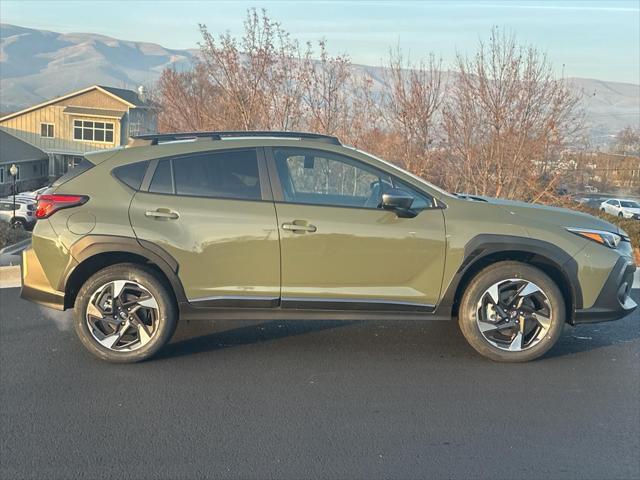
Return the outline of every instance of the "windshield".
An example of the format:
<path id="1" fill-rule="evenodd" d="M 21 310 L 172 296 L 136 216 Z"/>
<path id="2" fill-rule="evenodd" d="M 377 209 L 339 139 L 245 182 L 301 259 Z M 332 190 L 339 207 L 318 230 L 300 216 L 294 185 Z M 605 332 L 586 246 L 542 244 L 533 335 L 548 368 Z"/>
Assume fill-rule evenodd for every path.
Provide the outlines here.
<path id="1" fill-rule="evenodd" d="M 638 202 L 632 201 L 621 201 L 621 206 L 625 208 L 640 208 L 640 204 Z"/>
<path id="2" fill-rule="evenodd" d="M 354 147 L 346 147 L 351 148 L 359 153 L 375 159 L 396 170 L 410 176 L 414 179 L 426 185 L 430 188 L 445 196 L 456 198 L 456 196 L 437 186 L 414 174 L 406 170 L 405 170 L 390 162 L 380 158 L 368 152 L 363 151 L 358 149 Z"/>

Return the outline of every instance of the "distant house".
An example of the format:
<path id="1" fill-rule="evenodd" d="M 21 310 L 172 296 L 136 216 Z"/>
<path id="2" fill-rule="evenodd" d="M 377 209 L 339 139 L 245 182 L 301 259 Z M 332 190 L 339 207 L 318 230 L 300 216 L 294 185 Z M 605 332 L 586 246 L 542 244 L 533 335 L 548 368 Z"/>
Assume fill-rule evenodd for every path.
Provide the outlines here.
<path id="1" fill-rule="evenodd" d="M 17 168 L 16 185 L 18 191 L 38 187 L 48 179 L 49 157 L 45 152 L 22 140 L 0 129 L 0 197 L 9 196 L 12 192 L 13 179 L 10 173 L 10 169 L 11 165 L 15 164 Z"/>
<path id="2" fill-rule="evenodd" d="M 56 178 L 80 162 L 83 154 L 89 151 L 112 148 L 126 144 L 128 136 L 156 131 L 157 119 L 156 112 L 150 103 L 146 100 L 142 88 L 137 92 L 130 90 L 104 86 L 94 85 L 5 116 L 0 119 L 0 129 L 44 151 L 48 157 L 47 179 Z M 2 161 L 12 161 L 3 157 Z"/>

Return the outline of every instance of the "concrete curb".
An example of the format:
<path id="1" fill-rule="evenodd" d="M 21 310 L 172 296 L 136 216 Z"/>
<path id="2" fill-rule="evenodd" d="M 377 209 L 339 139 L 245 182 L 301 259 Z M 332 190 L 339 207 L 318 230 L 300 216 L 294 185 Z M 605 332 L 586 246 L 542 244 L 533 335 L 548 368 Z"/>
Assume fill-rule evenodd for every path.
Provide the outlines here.
<path id="1" fill-rule="evenodd" d="M 8 267 L 0 267 L 0 288 L 12 288 L 21 286 L 21 270 L 19 266 L 10 266 Z"/>
<path id="2" fill-rule="evenodd" d="M 31 238 L 28 238 L 16 243 L 0 249 L 0 255 L 14 255 L 18 254 L 29 247 L 31 244 Z"/>

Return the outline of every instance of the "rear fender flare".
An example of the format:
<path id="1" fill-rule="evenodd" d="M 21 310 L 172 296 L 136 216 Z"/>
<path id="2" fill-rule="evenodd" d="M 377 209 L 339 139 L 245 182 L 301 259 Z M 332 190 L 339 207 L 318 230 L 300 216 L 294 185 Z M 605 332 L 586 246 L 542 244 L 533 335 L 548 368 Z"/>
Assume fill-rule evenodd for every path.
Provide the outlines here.
<path id="1" fill-rule="evenodd" d="M 77 263 L 67 270 L 63 276 L 63 283 L 60 290 L 65 291 L 65 287 L 71 275 L 79 266 L 96 255 L 108 253 L 121 254 L 132 254 L 142 257 L 158 268 L 168 280 L 178 303 L 186 301 L 186 296 L 182 283 L 178 277 L 179 263 L 167 252 L 157 245 L 146 241 L 128 237 L 100 235 L 87 235 L 71 246 L 70 253 Z"/>

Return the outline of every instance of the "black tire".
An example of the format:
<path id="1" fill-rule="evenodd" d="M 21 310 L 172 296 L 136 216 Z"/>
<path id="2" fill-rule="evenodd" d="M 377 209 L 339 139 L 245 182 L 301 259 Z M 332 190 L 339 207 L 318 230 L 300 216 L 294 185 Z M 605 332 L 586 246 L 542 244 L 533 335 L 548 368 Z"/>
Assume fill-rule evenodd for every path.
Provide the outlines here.
<path id="1" fill-rule="evenodd" d="M 17 229 L 25 229 L 26 227 L 26 222 L 21 218 L 15 218 L 11 220 L 11 224 L 12 228 Z"/>
<path id="2" fill-rule="evenodd" d="M 76 333 L 87 350 L 95 356 L 106 361 L 116 363 L 132 363 L 142 361 L 151 357 L 169 342 L 176 328 L 178 317 L 178 312 L 175 300 L 170 288 L 153 269 L 142 265 L 124 263 L 107 267 L 92 275 L 83 285 L 76 298 L 74 310 L 74 324 Z M 89 302 L 94 293 L 104 285 L 115 280 L 122 280 L 134 282 L 142 286 L 152 294 L 158 305 L 157 327 L 148 343 L 133 351 L 115 351 L 100 344 L 94 337 L 87 322 L 86 314 Z"/>
<path id="3" fill-rule="evenodd" d="M 624 213 L 620 212 L 619 211 L 618 218 L 623 219 L 623 214 Z"/>
<path id="4" fill-rule="evenodd" d="M 557 341 L 562 333 L 566 319 L 566 310 L 564 297 L 555 282 L 539 269 L 524 263 L 512 261 L 504 261 L 492 265 L 482 270 L 474 276 L 468 284 L 463 294 L 459 308 L 459 326 L 464 336 L 471 346 L 480 354 L 492 360 L 502 362 L 526 362 L 539 357 L 547 352 Z M 551 313 L 551 323 L 546 333 L 537 343 L 529 348 L 518 351 L 506 351 L 495 346 L 489 342 L 481 332 L 477 321 L 478 311 L 478 303 L 487 290 L 496 283 L 508 279 L 524 279 L 534 283 L 543 291 L 549 301 Z"/>

